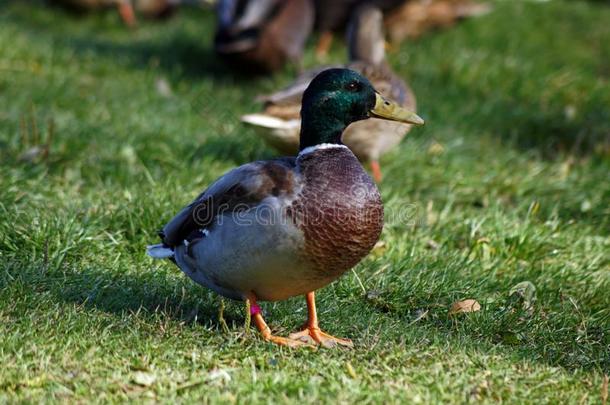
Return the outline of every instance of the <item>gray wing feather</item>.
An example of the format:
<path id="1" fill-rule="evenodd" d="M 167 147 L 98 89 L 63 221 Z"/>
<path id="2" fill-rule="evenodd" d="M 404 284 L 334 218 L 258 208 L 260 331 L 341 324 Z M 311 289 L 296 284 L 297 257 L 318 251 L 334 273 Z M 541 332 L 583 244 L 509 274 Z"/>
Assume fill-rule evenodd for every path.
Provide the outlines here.
<path id="1" fill-rule="evenodd" d="M 164 226 L 160 234 L 165 245 L 173 247 L 180 243 L 196 230 L 205 228 L 211 225 L 221 210 L 225 213 L 239 207 L 254 205 L 270 195 L 275 194 L 291 194 L 294 189 L 295 173 L 295 158 L 281 158 L 268 161 L 253 162 L 234 169 L 222 176 Z"/>

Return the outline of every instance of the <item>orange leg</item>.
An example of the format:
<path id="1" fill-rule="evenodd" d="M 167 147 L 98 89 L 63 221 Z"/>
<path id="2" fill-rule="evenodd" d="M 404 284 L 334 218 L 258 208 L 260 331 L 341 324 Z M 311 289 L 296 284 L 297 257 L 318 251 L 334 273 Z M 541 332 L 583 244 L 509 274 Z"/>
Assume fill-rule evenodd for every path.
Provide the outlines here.
<path id="1" fill-rule="evenodd" d="M 333 39 L 333 35 L 332 31 L 324 31 L 320 36 L 315 52 L 317 59 L 325 59 L 327 56 L 331 46 Z"/>
<path id="2" fill-rule="evenodd" d="M 305 329 L 299 332 L 291 334 L 288 338 L 309 343 L 313 341 L 325 347 L 330 348 L 340 345 L 352 348 L 354 344 L 348 339 L 343 339 L 334 337 L 322 331 L 319 327 L 316 309 L 315 298 L 314 292 L 313 291 L 306 294 L 306 298 L 308 309 L 308 320 Z"/>
<path id="3" fill-rule="evenodd" d="M 382 175 L 380 165 L 378 160 L 372 160 L 370 164 L 371 166 L 372 176 L 374 180 L 379 184 L 382 180 Z"/>
<path id="4" fill-rule="evenodd" d="M 132 4 L 131 5 L 131 0 L 119 0 L 118 5 L 118 10 L 121 17 L 124 23 L 129 27 L 134 27 L 136 24 L 136 20 L 135 15 Z"/>
<path id="5" fill-rule="evenodd" d="M 260 332 L 263 338 L 264 339 L 279 345 L 291 347 L 313 347 L 312 345 L 302 341 L 273 335 L 270 329 L 264 320 L 259 306 L 257 304 L 255 295 L 252 292 L 246 299 L 246 305 L 248 312 L 247 316 L 251 316 L 253 320 Z"/>

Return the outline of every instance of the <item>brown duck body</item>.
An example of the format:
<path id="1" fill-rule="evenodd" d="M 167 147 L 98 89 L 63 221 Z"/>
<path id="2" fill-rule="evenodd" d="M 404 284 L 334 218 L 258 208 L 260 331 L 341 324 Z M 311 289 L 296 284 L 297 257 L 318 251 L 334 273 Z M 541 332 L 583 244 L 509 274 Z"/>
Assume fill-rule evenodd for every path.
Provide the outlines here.
<path id="1" fill-rule="evenodd" d="M 385 24 L 389 39 L 393 43 L 398 43 L 407 38 L 416 38 L 432 30 L 446 28 L 450 27 L 462 19 L 483 15 L 491 10 L 490 5 L 483 3 L 478 3 L 472 0 L 413 0 L 404 2 L 401 6 L 393 9 L 385 18 Z"/>
<path id="2" fill-rule="evenodd" d="M 236 68 L 247 71 L 270 72 L 278 70 L 287 62 L 299 62 L 307 38 L 313 29 L 314 17 L 313 3 L 309 0 L 221 0 L 219 5 L 226 8 L 228 16 L 223 17 L 219 16 L 219 22 L 214 41 L 214 48 L 217 53 Z"/>
<path id="3" fill-rule="evenodd" d="M 333 281 L 360 261 L 372 248 L 380 236 L 383 224 L 383 208 L 377 187 L 348 148 L 341 145 L 323 145 L 301 152 L 297 158 L 286 158 L 248 164 L 233 170 L 222 177 L 163 228 L 163 242 L 173 249 L 176 263 L 193 280 L 229 298 L 243 299 L 252 293 L 261 300 L 281 300 L 321 288 Z"/>

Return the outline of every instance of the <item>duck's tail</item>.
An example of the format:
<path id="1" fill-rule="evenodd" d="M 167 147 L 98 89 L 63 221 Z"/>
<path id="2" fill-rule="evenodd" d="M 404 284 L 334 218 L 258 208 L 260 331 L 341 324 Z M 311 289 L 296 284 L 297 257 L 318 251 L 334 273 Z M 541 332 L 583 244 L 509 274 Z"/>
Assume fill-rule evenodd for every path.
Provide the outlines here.
<path id="1" fill-rule="evenodd" d="M 241 117 L 242 122 L 252 125 L 256 130 L 257 134 L 263 138 L 268 144 L 283 153 L 293 155 L 298 151 L 299 140 L 300 120 L 296 119 L 285 119 L 277 118 L 267 114 L 249 114 Z"/>
<path id="2" fill-rule="evenodd" d="M 174 257 L 174 252 L 172 248 L 162 243 L 158 244 L 152 245 L 147 246 L 147 254 L 153 258 L 157 259 L 161 259 L 170 258 Z"/>

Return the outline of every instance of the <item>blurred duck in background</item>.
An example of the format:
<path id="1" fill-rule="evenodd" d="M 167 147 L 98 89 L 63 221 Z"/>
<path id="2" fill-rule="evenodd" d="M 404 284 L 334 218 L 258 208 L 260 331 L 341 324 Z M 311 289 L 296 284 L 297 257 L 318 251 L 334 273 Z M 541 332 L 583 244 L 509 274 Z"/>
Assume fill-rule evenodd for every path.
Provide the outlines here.
<path id="1" fill-rule="evenodd" d="M 237 67 L 241 67 L 249 71 L 272 72 L 282 68 L 287 62 L 300 63 L 305 43 L 312 31 L 314 20 L 314 10 L 312 0 L 219 0 L 217 4 L 217 13 L 218 25 L 214 41 L 215 52 Z"/>
<path id="2" fill-rule="evenodd" d="M 472 0 L 338 0 L 334 1 L 314 0 L 316 7 L 316 20 L 315 27 L 321 33 L 316 50 L 316 54 L 319 59 L 324 59 L 329 51 L 333 38 L 333 33 L 343 30 L 350 17 L 352 11 L 360 5 L 366 4 L 374 6 L 384 13 L 386 29 L 393 44 L 397 44 L 406 38 L 416 38 L 429 31 L 435 29 L 449 27 L 461 19 L 483 15 L 492 9 L 489 5 L 477 3 Z"/>
<path id="3" fill-rule="evenodd" d="M 480 16 L 488 13 L 491 9 L 491 5 L 480 3 L 476 3 L 470 0 L 411 0 L 405 2 L 399 7 L 393 10 L 386 15 L 385 22 L 386 28 L 390 42 L 394 44 L 400 43 L 404 38 L 417 38 L 426 32 L 434 29 L 447 28 L 453 25 L 459 20 L 466 18 Z"/>
<path id="4" fill-rule="evenodd" d="M 350 63 L 344 66 L 365 76 L 384 97 L 411 111 L 415 111 L 416 106 L 415 96 L 407 84 L 391 70 L 385 59 L 385 43 L 383 27 L 383 15 L 380 9 L 370 4 L 363 4 L 356 9 L 348 26 L 348 38 Z M 283 153 L 292 155 L 298 152 L 300 127 L 300 109 L 303 92 L 316 75 L 330 66 L 327 66 L 303 73 L 289 86 L 278 92 L 259 98 L 266 103 L 263 113 L 242 116 L 242 121 L 256 127 L 261 137 L 271 146 Z M 388 121 L 375 118 L 356 122 L 346 129 L 343 135 L 343 141 L 362 162 L 370 162 L 373 177 L 379 183 L 382 178 L 379 162 L 380 156 L 398 145 L 412 126 L 408 124 Z"/>
<path id="5" fill-rule="evenodd" d="M 451 26 L 459 19 L 481 15 L 490 10 L 488 5 L 476 3 L 472 0 L 275 0 L 217 0 L 217 16 L 218 24 L 214 42 L 214 46 L 217 53 L 238 68 L 270 73 L 278 70 L 284 66 L 286 62 L 300 62 L 306 40 L 314 29 L 321 33 L 315 52 L 319 60 L 324 60 L 331 46 L 334 33 L 343 31 L 357 10 L 364 6 L 375 7 L 385 15 L 385 24 L 394 45 L 405 38 L 415 38 L 432 29 Z M 163 1 L 161 0 L 140 0 L 144 1 Z"/>

